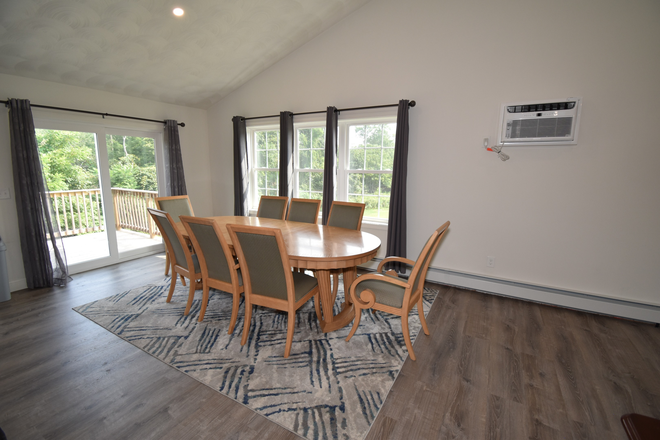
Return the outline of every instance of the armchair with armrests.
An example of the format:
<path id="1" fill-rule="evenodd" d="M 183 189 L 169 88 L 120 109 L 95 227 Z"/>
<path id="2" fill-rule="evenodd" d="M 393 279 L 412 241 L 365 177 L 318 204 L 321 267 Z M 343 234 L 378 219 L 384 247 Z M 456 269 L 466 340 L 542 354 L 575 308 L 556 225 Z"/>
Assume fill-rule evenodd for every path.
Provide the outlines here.
<path id="1" fill-rule="evenodd" d="M 419 255 L 417 262 L 401 257 L 388 257 L 381 261 L 375 274 L 366 274 L 359 277 L 350 286 L 349 293 L 353 301 L 355 309 L 355 317 L 353 326 L 346 340 L 349 341 L 355 333 L 359 325 L 362 310 L 370 308 L 401 316 L 404 339 L 411 359 L 416 360 L 411 341 L 408 324 L 408 317 L 412 308 L 416 305 L 420 320 L 425 334 L 430 334 L 423 312 L 423 290 L 427 272 L 431 260 L 450 223 L 448 220 L 431 235 Z M 382 275 L 382 270 L 385 264 L 396 261 L 405 263 L 413 267 L 408 280 L 398 278 L 396 272 L 391 270 Z"/>
<path id="2" fill-rule="evenodd" d="M 197 282 L 202 279 L 202 274 L 197 255 L 191 253 L 185 240 L 179 231 L 169 213 L 151 208 L 147 208 L 154 221 L 160 230 L 170 255 L 172 271 L 171 283 L 170 288 L 166 302 L 170 303 L 175 287 L 178 274 L 189 279 L 189 294 L 187 304 L 184 315 L 188 315 L 193 302 L 195 290 L 198 284 Z"/>
<path id="3" fill-rule="evenodd" d="M 241 294 L 244 290 L 243 282 L 240 269 L 228 245 L 220 226 L 211 219 L 186 216 L 181 216 L 180 219 L 189 236 L 197 255 L 202 274 L 203 296 L 198 322 L 203 320 L 207 308 L 209 297 L 209 290 L 211 287 L 233 294 L 233 299 L 232 311 L 228 334 L 233 333 L 238 314 Z"/>

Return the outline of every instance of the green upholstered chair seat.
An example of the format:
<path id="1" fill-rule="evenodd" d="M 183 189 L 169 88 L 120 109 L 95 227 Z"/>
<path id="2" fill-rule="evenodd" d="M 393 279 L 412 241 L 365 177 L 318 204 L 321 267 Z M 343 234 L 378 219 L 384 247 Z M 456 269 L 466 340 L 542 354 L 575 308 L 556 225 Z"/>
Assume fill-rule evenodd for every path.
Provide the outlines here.
<path id="1" fill-rule="evenodd" d="M 361 282 L 357 285 L 355 290 L 358 295 L 364 290 L 369 289 L 374 292 L 377 303 L 397 308 L 401 308 L 402 307 L 405 288 L 388 282 L 384 275 L 384 280 L 375 280 L 371 279 Z"/>
<path id="2" fill-rule="evenodd" d="M 295 298 L 297 302 L 299 300 L 303 297 L 318 285 L 318 280 L 314 277 L 301 273 L 296 272 L 292 272 L 294 282 L 295 292 Z"/>

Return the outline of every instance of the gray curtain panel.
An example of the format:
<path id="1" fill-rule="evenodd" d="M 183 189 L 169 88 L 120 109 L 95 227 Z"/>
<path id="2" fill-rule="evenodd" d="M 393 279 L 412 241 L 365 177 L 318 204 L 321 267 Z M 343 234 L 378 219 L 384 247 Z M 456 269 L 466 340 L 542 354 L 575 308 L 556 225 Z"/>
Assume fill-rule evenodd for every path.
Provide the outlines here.
<path id="1" fill-rule="evenodd" d="M 407 209 L 406 202 L 408 145 L 409 131 L 409 100 L 400 100 L 398 107 L 394 160 L 387 235 L 387 256 L 393 256 L 406 257 L 407 241 L 407 218 L 406 213 Z M 389 268 L 401 273 L 406 273 L 406 265 L 402 263 L 389 263 Z"/>
<path id="2" fill-rule="evenodd" d="M 248 195 L 249 185 L 248 170 L 249 170 L 247 146 L 246 122 L 244 117 L 235 115 L 232 119 L 234 140 L 233 144 L 234 162 L 234 216 L 248 216 Z"/>
<path id="3" fill-rule="evenodd" d="M 51 201 L 41 165 L 32 114 L 29 100 L 8 99 L 12 162 L 16 204 L 18 216 L 20 239 L 25 273 L 27 284 L 30 289 L 54 286 L 65 286 L 68 280 L 68 269 L 61 238 L 56 237 L 51 218 Z M 52 253 L 49 249 L 48 239 L 51 241 Z"/>
<path id="4" fill-rule="evenodd" d="M 336 107 L 331 106 L 327 108 L 326 123 L 325 156 L 324 167 L 323 190 L 322 215 L 322 224 L 326 226 L 329 214 L 334 198 L 335 182 L 335 163 L 337 152 L 337 141 L 338 119 L 339 112 Z"/>
<path id="5" fill-rule="evenodd" d="M 291 198 L 293 193 L 293 141 L 294 137 L 293 118 L 293 112 L 280 112 L 280 161 L 279 184 L 279 196 L 286 196 Z"/>
<path id="6" fill-rule="evenodd" d="M 171 196 L 186 195 L 187 193 L 181 151 L 178 128 L 178 124 L 176 120 L 165 120 L 165 159 L 167 190 L 167 195 Z"/>

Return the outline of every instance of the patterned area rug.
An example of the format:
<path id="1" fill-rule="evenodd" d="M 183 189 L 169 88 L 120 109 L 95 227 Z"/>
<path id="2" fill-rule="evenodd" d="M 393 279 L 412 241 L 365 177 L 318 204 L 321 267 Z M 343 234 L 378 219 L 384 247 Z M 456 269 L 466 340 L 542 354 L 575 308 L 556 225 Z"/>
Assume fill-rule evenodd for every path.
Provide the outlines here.
<path id="1" fill-rule="evenodd" d="M 169 287 L 169 277 L 163 284 L 146 286 L 74 308 L 77 312 L 158 359 L 265 416 L 270 420 L 308 439 L 363 439 L 368 432 L 407 356 L 399 317 L 379 312 L 364 312 L 359 329 L 350 342 L 344 342 L 352 325 L 326 335 L 320 331 L 312 300 L 298 311 L 292 351 L 288 360 L 283 357 L 286 335 L 287 315 L 270 309 L 255 307 L 250 336 L 245 346 L 240 345 L 243 324 L 244 308 L 242 303 L 234 335 L 228 335 L 232 297 L 228 293 L 212 290 L 204 321 L 197 322 L 202 294 L 199 290 L 189 316 L 183 316 L 188 289 L 178 282 L 173 299 L 168 305 L 165 301 Z M 413 341 L 421 328 L 415 307 L 410 316 L 410 330 Z M 424 294 L 425 312 L 429 310 L 438 292 L 426 289 Z M 340 289 L 337 305 L 343 301 L 343 293 Z"/>

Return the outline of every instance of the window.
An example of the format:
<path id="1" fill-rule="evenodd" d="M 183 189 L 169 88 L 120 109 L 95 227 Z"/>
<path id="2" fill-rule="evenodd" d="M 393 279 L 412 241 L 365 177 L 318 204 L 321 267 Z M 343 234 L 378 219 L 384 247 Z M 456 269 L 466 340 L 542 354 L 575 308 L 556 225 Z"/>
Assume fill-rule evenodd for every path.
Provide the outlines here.
<path id="1" fill-rule="evenodd" d="M 364 220 L 374 222 L 386 222 L 389 212 L 396 127 L 396 115 L 378 118 L 368 118 L 339 121 L 338 134 L 337 174 L 335 200 L 366 203 Z M 325 121 L 315 120 L 294 123 L 294 157 L 293 196 L 301 198 L 322 199 L 325 152 Z M 248 128 L 248 139 L 251 159 L 250 179 L 251 185 L 249 205 L 252 211 L 256 211 L 261 195 L 278 195 L 279 163 L 279 126 L 256 126 Z"/>
<path id="2" fill-rule="evenodd" d="M 296 138 L 294 155 L 296 159 L 294 163 L 294 197 L 322 200 L 323 192 L 325 149 L 325 127 L 317 127 L 299 128 L 295 130 L 296 134 Z"/>
<path id="3" fill-rule="evenodd" d="M 254 188 L 257 205 L 260 196 L 264 195 L 273 196 L 277 196 L 279 187 L 280 139 L 279 129 L 274 130 L 255 130 L 252 137 L 255 148 L 254 153 L 254 164 L 252 186 Z"/>
<path id="4" fill-rule="evenodd" d="M 388 219 L 394 155 L 394 142 L 396 130 L 396 123 L 387 124 L 348 125 L 348 134 L 347 195 L 348 201 L 366 203 L 364 218 L 383 219 Z"/>

